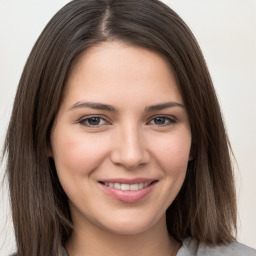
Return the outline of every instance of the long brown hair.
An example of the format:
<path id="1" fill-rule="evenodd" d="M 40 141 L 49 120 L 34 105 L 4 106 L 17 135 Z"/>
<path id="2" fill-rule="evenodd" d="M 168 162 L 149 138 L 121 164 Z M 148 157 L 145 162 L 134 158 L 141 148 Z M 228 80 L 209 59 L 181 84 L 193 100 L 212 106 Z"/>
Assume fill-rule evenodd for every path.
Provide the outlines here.
<path id="1" fill-rule="evenodd" d="M 169 61 L 176 75 L 177 82 L 186 107 L 192 129 L 192 151 L 193 159 L 189 163 L 185 181 L 178 195 L 167 211 L 167 225 L 169 233 L 181 242 L 187 235 L 211 245 L 215 245 L 234 240 L 233 232 L 236 228 L 236 208 L 235 193 L 229 146 L 217 98 L 201 51 L 191 31 L 180 17 L 171 9 L 157 0 L 75 0 L 63 7 L 50 21 L 35 44 L 24 68 L 19 84 L 5 143 L 5 152 L 8 156 L 7 161 L 7 171 L 9 182 L 12 210 L 17 246 L 17 256 L 31 256 L 60 255 L 60 248 L 68 239 L 72 232 L 72 224 L 68 204 L 68 199 L 59 182 L 53 160 L 48 158 L 47 151 L 50 144 L 51 128 L 61 102 L 63 89 L 73 63 L 82 52 L 89 47 L 102 42 L 117 40 L 147 48 L 160 54 Z"/>

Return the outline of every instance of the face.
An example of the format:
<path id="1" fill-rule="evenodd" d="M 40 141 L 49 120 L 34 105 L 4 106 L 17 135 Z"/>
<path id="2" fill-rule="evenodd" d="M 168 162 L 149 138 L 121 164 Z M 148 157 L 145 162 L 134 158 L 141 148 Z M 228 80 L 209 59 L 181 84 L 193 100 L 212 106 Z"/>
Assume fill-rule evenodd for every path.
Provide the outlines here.
<path id="1" fill-rule="evenodd" d="M 165 59 L 156 53 L 146 49 L 117 42 L 98 45 L 88 49 L 81 55 L 72 69 L 65 88 L 63 100 L 53 126 L 51 137 L 51 155 L 54 160 L 60 182 L 69 199 L 71 213 L 75 228 L 85 225 L 121 234 L 134 234 L 149 230 L 157 225 L 165 218 L 165 212 L 178 193 L 184 181 L 188 162 L 190 157 L 191 135 L 189 120 L 172 69 Z"/>

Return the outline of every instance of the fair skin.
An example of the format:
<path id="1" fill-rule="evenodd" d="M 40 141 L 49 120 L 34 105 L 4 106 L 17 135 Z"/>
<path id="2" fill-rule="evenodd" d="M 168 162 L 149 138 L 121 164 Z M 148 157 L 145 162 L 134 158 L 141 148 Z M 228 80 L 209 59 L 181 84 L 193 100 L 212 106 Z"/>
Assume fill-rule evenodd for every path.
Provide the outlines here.
<path id="1" fill-rule="evenodd" d="M 191 136 L 190 125 L 184 104 L 171 68 L 165 59 L 156 53 L 140 47 L 133 46 L 119 42 L 108 42 L 87 49 L 78 59 L 72 69 L 65 88 L 63 100 L 53 126 L 51 138 L 51 150 L 50 154 L 54 159 L 60 182 L 69 199 L 70 208 L 74 229 L 71 237 L 66 246 L 69 256 L 78 256 L 87 255 L 91 256 L 106 255 L 110 256 L 151 255 L 169 256 L 176 254 L 180 246 L 167 232 L 165 217 L 166 210 L 178 193 L 183 183 L 186 173 L 187 165 L 190 158 Z"/>

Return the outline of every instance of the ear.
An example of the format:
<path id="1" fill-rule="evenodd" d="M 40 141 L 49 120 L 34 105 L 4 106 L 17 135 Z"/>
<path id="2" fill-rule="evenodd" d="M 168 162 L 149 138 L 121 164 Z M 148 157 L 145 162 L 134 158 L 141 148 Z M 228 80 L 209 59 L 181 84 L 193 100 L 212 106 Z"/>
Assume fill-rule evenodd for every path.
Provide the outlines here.
<path id="1" fill-rule="evenodd" d="M 49 158 L 53 157 L 53 155 L 52 148 L 50 143 L 48 143 L 47 150 L 47 157 Z"/>
<path id="2" fill-rule="evenodd" d="M 194 154 L 195 156 L 194 151 L 194 143 L 192 142 L 189 155 L 189 161 L 193 160 L 194 158 Z"/>

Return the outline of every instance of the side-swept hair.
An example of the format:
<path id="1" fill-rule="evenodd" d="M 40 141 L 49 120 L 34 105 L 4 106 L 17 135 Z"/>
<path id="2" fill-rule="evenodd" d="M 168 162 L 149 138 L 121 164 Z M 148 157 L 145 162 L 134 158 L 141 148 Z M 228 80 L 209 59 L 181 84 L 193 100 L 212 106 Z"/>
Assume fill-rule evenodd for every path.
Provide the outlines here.
<path id="1" fill-rule="evenodd" d="M 68 199 L 59 182 L 53 160 L 48 158 L 47 151 L 50 144 L 51 129 L 60 105 L 63 91 L 70 69 L 79 55 L 87 48 L 108 41 L 120 41 L 133 45 L 144 47 L 160 54 L 167 59 L 173 69 L 189 117 L 192 134 L 192 159 L 189 163 L 185 181 L 178 195 L 167 211 L 167 224 L 169 233 L 181 242 L 187 235 L 211 245 L 234 241 L 233 233 L 236 229 L 236 205 L 234 184 L 229 145 L 216 95 L 201 51 L 191 31 L 180 17 L 166 5 L 157 0 L 75 0 L 63 7 L 48 23 L 34 46 L 25 66 L 19 84 L 5 143 L 5 154 L 7 154 L 7 171 L 9 183 L 13 218 L 17 245 L 17 256 L 31 256 L 60 255 L 60 248 L 70 236 L 72 232 L 72 223 L 68 203 Z"/>

